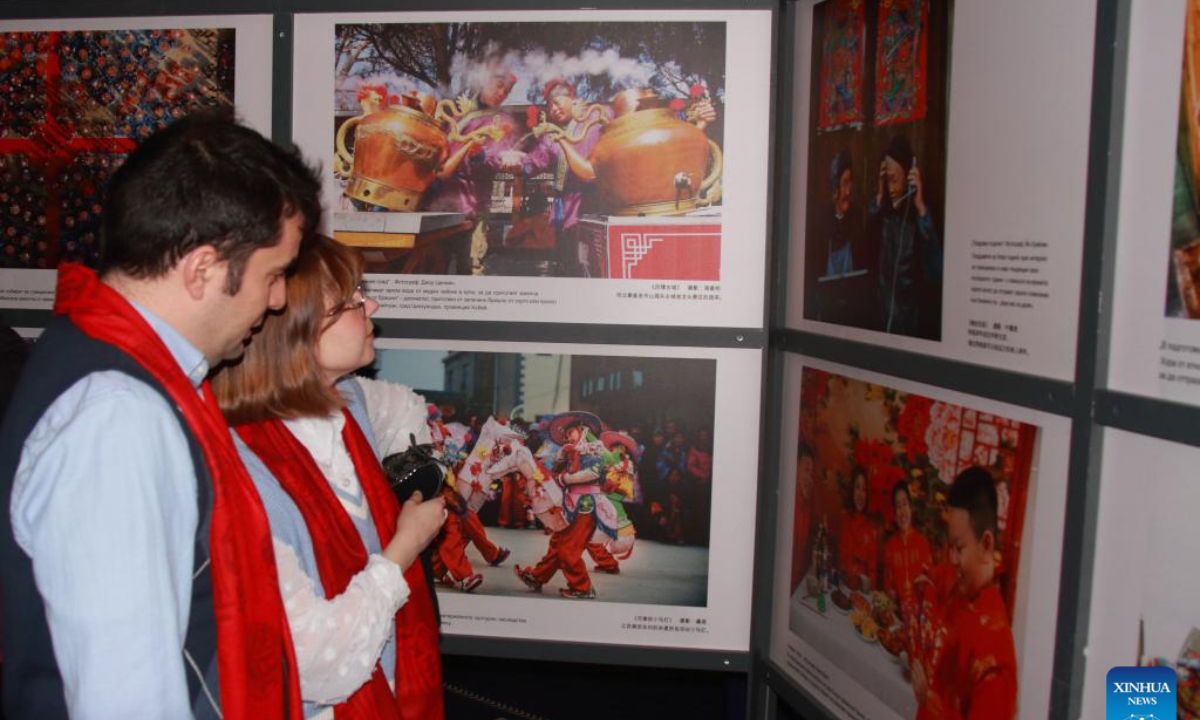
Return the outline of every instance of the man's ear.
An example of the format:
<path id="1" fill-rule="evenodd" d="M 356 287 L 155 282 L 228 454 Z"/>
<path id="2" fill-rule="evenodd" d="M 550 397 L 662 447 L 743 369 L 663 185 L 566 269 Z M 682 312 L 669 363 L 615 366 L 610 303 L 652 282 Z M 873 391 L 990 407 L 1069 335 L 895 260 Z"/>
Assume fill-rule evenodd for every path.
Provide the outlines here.
<path id="1" fill-rule="evenodd" d="M 225 263 L 212 245 L 201 245 L 188 252 L 177 264 L 184 286 L 190 297 L 196 300 L 202 299 L 206 291 L 219 290 L 225 281 Z"/>

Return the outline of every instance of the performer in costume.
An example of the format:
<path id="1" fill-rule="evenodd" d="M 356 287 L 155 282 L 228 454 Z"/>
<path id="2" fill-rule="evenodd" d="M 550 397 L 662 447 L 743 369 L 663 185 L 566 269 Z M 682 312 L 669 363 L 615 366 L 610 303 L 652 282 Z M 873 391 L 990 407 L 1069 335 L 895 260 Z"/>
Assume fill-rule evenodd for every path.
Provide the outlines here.
<path id="1" fill-rule="evenodd" d="M 125 160 L 108 184 L 104 218 L 105 247 L 99 275 L 74 263 L 59 266 L 53 319 L 34 348 L 0 435 L 0 485 L 3 499 L 0 562 L 3 566 L 4 712 L 10 718 L 223 717 L 233 719 L 300 717 L 301 705 L 266 516 L 205 379 L 210 367 L 241 355 L 244 341 L 268 310 L 283 307 L 286 270 L 300 250 L 301 239 L 319 220 L 320 181 L 295 152 L 286 151 L 222 114 L 195 113 L 149 138 Z"/>
<path id="2" fill-rule="evenodd" d="M 492 487 L 499 485 L 498 498 L 499 506 L 497 523 L 500 527 L 518 529 L 523 528 L 531 518 L 528 513 L 529 499 L 525 492 L 525 484 L 520 473 L 514 472 L 497 474 L 491 470 L 502 457 L 513 452 L 513 444 L 520 444 L 512 440 L 502 443 L 496 443 L 491 450 L 487 475 L 492 478 Z"/>
<path id="3" fill-rule="evenodd" d="M 594 439 L 601 429 L 600 419 L 593 414 L 581 411 L 570 411 L 555 416 L 549 427 L 551 439 L 561 446 L 553 468 L 557 481 L 565 487 L 564 514 L 568 524 L 566 528 L 551 535 L 550 550 L 537 566 L 530 568 L 514 567 L 514 572 L 532 591 L 539 591 L 560 569 L 568 582 L 568 587 L 559 589 L 563 597 L 583 599 L 595 598 L 595 592 L 582 555 L 598 526 L 607 527 L 613 538 L 616 534 L 616 512 L 603 493 L 601 485 L 603 469 L 603 445 Z"/>
<path id="4" fill-rule="evenodd" d="M 567 524 L 563 516 L 562 507 L 564 495 L 561 488 L 554 480 L 551 473 L 523 442 L 511 438 L 502 443 L 504 449 L 495 456 L 495 461 L 484 469 L 490 477 L 503 476 L 516 476 L 524 485 L 521 495 L 527 499 L 528 505 L 534 516 L 543 526 L 553 532 L 565 528 Z"/>
<path id="5" fill-rule="evenodd" d="M 627 559 L 632 553 L 637 531 L 623 505 L 627 501 L 632 501 L 636 495 L 636 460 L 638 452 L 637 443 L 627 434 L 604 430 L 599 438 L 609 452 L 605 457 L 605 476 L 603 489 L 608 500 L 612 503 L 617 515 L 617 537 L 611 538 L 598 529 L 595 540 L 588 544 L 588 552 L 596 562 L 595 570 L 611 574 L 619 574 L 619 560 Z"/>
<path id="6" fill-rule="evenodd" d="M 431 198 L 427 210 L 465 213 L 475 224 L 471 239 L 470 254 L 473 275 L 483 275 L 483 261 L 488 249 L 487 222 L 490 216 L 493 180 L 497 172 L 518 172 L 526 156 L 516 148 L 517 138 L 512 118 L 500 109 L 516 82 L 516 76 L 504 66 L 495 65 L 474 96 L 459 98 L 458 104 L 463 113 L 454 119 L 458 136 L 471 139 L 451 141 L 447 158 L 437 170 L 438 181 L 430 188 Z"/>
<path id="7" fill-rule="evenodd" d="M 498 442 L 511 438 L 520 438 L 521 434 L 490 415 L 480 430 L 477 438 L 457 476 L 457 488 L 465 503 L 466 510 L 462 517 L 462 529 L 468 541 L 475 545 L 485 561 L 492 566 L 499 566 L 510 556 L 510 550 L 494 544 L 487 535 L 486 530 L 478 516 L 478 512 L 486 502 L 494 497 L 491 487 L 492 481 L 484 472 L 485 463 L 489 462 L 493 446 Z"/>
<path id="8" fill-rule="evenodd" d="M 605 123 L 612 119 L 614 113 L 607 106 L 583 103 L 576 96 L 576 88 L 560 77 L 547 82 L 543 94 L 546 104 L 546 120 L 533 131 L 541 136 L 539 143 L 523 162 L 526 175 L 534 175 L 548 168 L 553 168 L 556 194 L 552 214 L 556 226 L 559 246 L 559 261 L 563 268 L 562 275 L 589 276 L 595 271 L 588 262 L 588 253 L 577 228 L 584 211 L 595 212 L 595 208 L 585 208 L 586 190 L 595 178 L 595 171 L 589 159 L 592 150 L 599 141 Z"/>
<path id="9" fill-rule="evenodd" d="M 298 262 L 288 284 L 287 309 L 269 317 L 239 363 L 223 369 L 214 379 L 216 396 L 238 435 L 238 447 L 269 515 L 278 578 L 286 611 L 306 717 L 409 719 L 442 718 L 442 690 L 433 599 L 417 556 L 439 531 L 447 511 L 441 498 L 422 502 L 418 492 L 401 510 L 381 466 L 370 421 L 370 399 L 350 373 L 374 360 L 373 327 L 369 317 L 379 306 L 361 290 L 361 258 L 353 249 L 318 235 Z M 375 414 L 393 414 L 387 436 L 401 438 L 411 432 L 428 441 L 423 401 L 405 389 L 371 386 L 376 399 L 390 399 Z M 397 396 L 411 411 L 397 412 Z"/>
<path id="10" fill-rule="evenodd" d="M 475 572 L 465 552 L 468 539 L 463 525 L 468 509 L 458 486 L 458 477 L 470 452 L 474 437 L 472 431 L 465 425 L 458 422 L 442 423 L 440 411 L 435 421 L 431 421 L 431 432 L 434 438 L 435 448 L 442 451 L 444 460 L 450 465 L 440 495 L 446 502 L 448 516 L 441 532 L 434 542 L 435 552 L 432 559 L 433 571 L 437 582 L 455 587 L 465 593 L 473 592 L 483 581 L 482 575 Z"/>

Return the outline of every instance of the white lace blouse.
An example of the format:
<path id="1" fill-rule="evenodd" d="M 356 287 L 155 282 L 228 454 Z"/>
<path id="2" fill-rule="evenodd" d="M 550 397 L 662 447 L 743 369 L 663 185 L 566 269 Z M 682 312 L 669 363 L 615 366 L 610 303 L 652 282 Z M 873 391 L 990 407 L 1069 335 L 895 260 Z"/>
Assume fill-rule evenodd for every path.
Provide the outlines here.
<path id="1" fill-rule="evenodd" d="M 343 593 L 329 600 L 318 592 L 312 578 L 305 573 L 292 546 L 275 539 L 274 545 L 279 581 L 295 649 L 302 697 L 306 702 L 330 706 L 344 701 L 370 679 L 381 653 L 394 628 L 394 616 L 411 594 L 398 565 L 379 554 L 370 554 L 366 567 L 355 575 Z M 340 411 L 326 417 L 285 420 L 285 425 L 312 456 L 326 479 L 330 482 L 347 513 L 357 520 L 369 519 L 369 509 L 341 433 L 346 420 Z M 359 378 L 367 401 L 368 415 L 381 452 L 387 454 L 405 449 L 409 443 L 408 433 L 416 434 L 418 442 L 428 442 L 424 400 L 406 387 Z"/>

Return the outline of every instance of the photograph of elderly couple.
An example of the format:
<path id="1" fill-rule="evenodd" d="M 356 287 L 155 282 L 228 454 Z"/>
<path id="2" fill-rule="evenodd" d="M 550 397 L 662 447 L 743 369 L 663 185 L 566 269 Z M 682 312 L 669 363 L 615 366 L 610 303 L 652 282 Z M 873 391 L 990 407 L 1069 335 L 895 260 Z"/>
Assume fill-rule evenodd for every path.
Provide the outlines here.
<path id="1" fill-rule="evenodd" d="M 725 84 L 726 25 L 718 22 L 465 22 L 455 23 L 339 24 L 335 28 L 334 123 L 326 163 L 337 179 L 334 234 L 342 242 L 373 250 L 375 272 L 504 276 L 616 277 L 629 262 L 644 263 L 651 278 L 719 280 Z M 614 227 L 640 235 L 621 249 Z M 641 234 L 632 218 L 643 218 L 652 231 Z"/>
<path id="2" fill-rule="evenodd" d="M 804 239 L 804 319 L 933 340 L 941 340 L 949 58 L 952 0 L 827 0 L 813 6 L 811 72 L 808 106 L 806 213 L 798 228 Z"/>
<path id="3" fill-rule="evenodd" d="M 379 349 L 375 378 L 406 385 L 425 398 L 429 441 L 450 465 L 442 492 L 450 512 L 441 533 L 434 542 L 433 572 L 439 592 L 527 598 L 544 598 L 705 607 L 707 598 L 713 464 L 716 360 L 705 359 Z"/>

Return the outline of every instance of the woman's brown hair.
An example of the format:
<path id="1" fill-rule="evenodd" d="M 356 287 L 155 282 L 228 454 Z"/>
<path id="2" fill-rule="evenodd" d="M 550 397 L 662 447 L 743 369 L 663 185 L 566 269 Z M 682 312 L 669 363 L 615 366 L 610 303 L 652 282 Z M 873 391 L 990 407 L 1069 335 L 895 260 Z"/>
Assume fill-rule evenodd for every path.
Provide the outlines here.
<path id="1" fill-rule="evenodd" d="M 327 305 L 331 297 L 341 302 L 350 299 L 361 279 L 362 261 L 357 252 L 327 237 L 316 235 L 306 241 L 297 259 L 293 273 L 287 279 L 287 305 L 283 310 L 268 314 L 262 327 L 253 337 L 240 360 L 220 369 L 212 379 L 212 387 L 220 408 L 232 426 L 275 418 L 285 419 L 326 415 L 345 404 L 340 395 L 329 383 L 317 362 L 316 347 L 321 334 L 330 322 Z"/>

